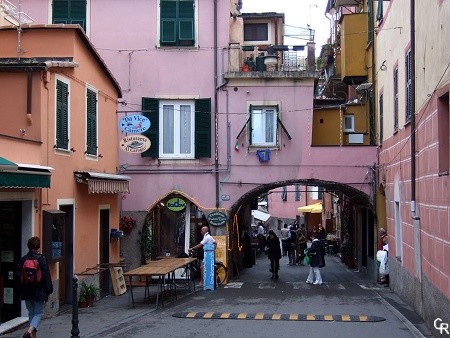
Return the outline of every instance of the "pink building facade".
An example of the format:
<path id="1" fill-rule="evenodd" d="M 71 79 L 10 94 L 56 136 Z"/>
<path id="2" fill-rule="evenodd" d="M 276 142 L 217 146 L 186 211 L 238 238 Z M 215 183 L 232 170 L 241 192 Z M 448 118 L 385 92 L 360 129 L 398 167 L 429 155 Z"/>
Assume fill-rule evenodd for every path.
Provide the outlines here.
<path id="1" fill-rule="evenodd" d="M 135 0 L 131 6 L 126 2 L 96 1 L 88 0 L 84 9 L 83 23 L 88 36 L 119 82 L 124 95 L 117 108 L 117 120 L 135 114 L 148 116 L 151 123 L 150 129 L 142 133 L 152 142 L 146 153 L 131 153 L 118 149 L 119 162 L 118 173 L 131 176 L 130 193 L 122 196 L 121 213 L 137 217 L 140 226 L 150 228 L 153 237 L 151 255 L 156 256 L 162 253 L 177 255 L 199 240 L 199 227 L 209 223 L 213 234 L 223 239 L 225 248 L 237 247 L 230 240 L 234 231 L 250 222 L 250 204 L 263 192 L 296 182 L 307 185 L 335 185 L 353 197 L 363 208 L 370 207 L 371 181 L 367 173 L 375 160 L 376 149 L 369 146 L 343 147 L 339 145 L 312 147 L 314 90 L 320 74 L 315 69 L 313 45 L 303 47 L 309 51 L 309 63 L 301 63 L 295 54 L 293 66 L 288 67 L 282 31 L 284 14 L 242 14 L 236 1 L 193 0 L 189 1 Z M 78 21 L 67 14 L 64 20 L 56 15 L 49 0 L 22 0 L 22 8 L 37 22 L 45 23 Z M 137 230 L 123 241 L 126 248 L 123 253 L 126 260 L 132 261 L 132 265 L 141 263 L 132 257 L 140 252 L 133 244 L 138 235 Z M 133 22 L 118 30 L 114 29 L 118 18 L 129 19 Z M 275 64 L 265 62 L 273 46 L 277 46 Z M 118 127 L 118 141 L 129 135 Z M 235 213 L 239 215 L 238 224 L 234 221 Z"/>

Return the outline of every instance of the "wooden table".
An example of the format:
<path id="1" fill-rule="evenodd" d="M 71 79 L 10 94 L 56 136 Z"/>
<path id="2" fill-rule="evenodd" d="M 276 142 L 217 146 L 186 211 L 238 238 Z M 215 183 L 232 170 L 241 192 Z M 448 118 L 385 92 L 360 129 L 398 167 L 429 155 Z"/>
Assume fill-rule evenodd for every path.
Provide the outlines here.
<path id="1" fill-rule="evenodd" d="M 124 276 L 128 276 L 130 281 L 129 305 L 134 308 L 134 299 L 132 281 L 133 276 L 145 277 L 146 281 L 145 286 L 145 297 L 149 296 L 149 289 L 148 291 L 149 282 L 152 277 L 158 277 L 158 287 L 156 297 L 156 306 L 159 307 L 161 298 L 161 305 L 163 305 L 163 293 L 166 286 L 169 285 L 172 290 L 172 287 L 176 298 L 176 288 L 175 271 L 180 268 L 185 268 L 185 282 L 190 292 L 190 285 L 191 281 L 190 272 L 190 264 L 194 262 L 197 258 L 167 258 L 158 260 L 151 261 L 147 264 L 141 266 L 137 268 L 124 273 Z M 195 283 L 192 281 L 193 286 L 195 292 Z"/>

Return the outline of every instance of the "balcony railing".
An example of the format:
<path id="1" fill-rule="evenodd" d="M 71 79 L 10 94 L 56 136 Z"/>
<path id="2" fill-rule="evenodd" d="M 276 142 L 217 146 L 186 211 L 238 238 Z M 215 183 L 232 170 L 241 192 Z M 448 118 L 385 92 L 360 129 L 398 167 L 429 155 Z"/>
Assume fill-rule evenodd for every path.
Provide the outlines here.
<path id="1" fill-rule="evenodd" d="M 224 68 L 228 65 L 227 69 L 223 69 L 224 78 L 249 77 L 319 77 L 314 58 L 310 60 L 300 51 L 305 48 L 302 46 L 291 47 L 287 46 L 243 46 L 236 44 L 225 50 L 223 57 L 225 61 L 223 62 Z"/>

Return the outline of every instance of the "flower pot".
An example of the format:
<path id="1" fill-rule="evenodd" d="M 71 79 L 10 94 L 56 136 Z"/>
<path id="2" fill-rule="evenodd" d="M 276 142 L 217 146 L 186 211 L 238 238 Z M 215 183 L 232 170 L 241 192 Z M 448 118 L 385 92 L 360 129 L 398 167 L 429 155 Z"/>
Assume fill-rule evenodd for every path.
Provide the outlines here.
<path id="1" fill-rule="evenodd" d="M 88 305 L 87 301 L 79 301 L 78 303 L 78 307 L 80 308 L 84 308 L 88 307 Z"/>
<path id="2" fill-rule="evenodd" d="M 94 306 L 95 301 L 95 297 L 91 296 L 86 298 L 87 306 L 90 307 Z"/>

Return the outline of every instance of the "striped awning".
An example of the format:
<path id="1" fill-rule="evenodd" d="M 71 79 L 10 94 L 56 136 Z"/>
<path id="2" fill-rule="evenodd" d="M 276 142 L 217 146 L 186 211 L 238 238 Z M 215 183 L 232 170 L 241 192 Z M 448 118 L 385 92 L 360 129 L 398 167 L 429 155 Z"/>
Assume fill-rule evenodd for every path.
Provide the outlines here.
<path id="1" fill-rule="evenodd" d="M 131 177 L 124 175 L 111 174 L 90 172 L 74 172 L 76 182 L 86 184 L 88 185 L 88 191 L 90 194 L 97 193 L 115 194 L 118 193 L 129 192 L 129 181 Z"/>

